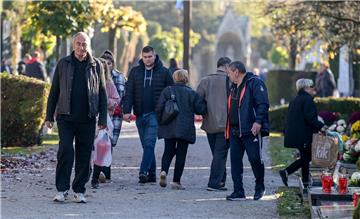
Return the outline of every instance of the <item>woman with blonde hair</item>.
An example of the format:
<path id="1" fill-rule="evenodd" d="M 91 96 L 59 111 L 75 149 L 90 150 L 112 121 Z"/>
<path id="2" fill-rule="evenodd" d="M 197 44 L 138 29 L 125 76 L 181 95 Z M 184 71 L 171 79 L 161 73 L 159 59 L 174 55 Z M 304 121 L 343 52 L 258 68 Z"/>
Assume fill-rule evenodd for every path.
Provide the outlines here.
<path id="1" fill-rule="evenodd" d="M 159 122 L 158 137 L 159 139 L 164 138 L 165 143 L 165 147 L 162 159 L 162 164 L 160 176 L 160 187 L 166 187 L 167 183 L 167 179 L 166 179 L 170 165 L 174 156 L 176 156 L 175 167 L 172 187 L 173 189 L 182 190 L 185 188 L 179 183 L 184 169 L 188 145 L 195 143 L 196 137 L 194 122 L 194 114 L 202 115 L 206 114 L 206 103 L 196 92 L 187 85 L 189 81 L 188 73 L 185 69 L 181 69 L 174 72 L 173 77 L 175 84 L 167 87 L 161 93 L 156 109 Z M 174 99 L 178 107 L 179 111 L 175 118 L 165 123 L 162 120 L 163 112 L 166 102 L 172 98 Z"/>

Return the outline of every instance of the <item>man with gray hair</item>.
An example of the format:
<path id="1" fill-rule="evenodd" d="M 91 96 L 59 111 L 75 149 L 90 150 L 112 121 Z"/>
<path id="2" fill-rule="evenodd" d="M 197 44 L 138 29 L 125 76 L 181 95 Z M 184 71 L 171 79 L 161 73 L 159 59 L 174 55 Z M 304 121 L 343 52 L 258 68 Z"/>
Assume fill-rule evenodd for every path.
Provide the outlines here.
<path id="1" fill-rule="evenodd" d="M 98 124 L 100 129 L 106 128 L 107 120 L 107 99 L 105 87 L 104 69 L 100 61 L 91 55 L 90 40 L 87 34 L 83 32 L 79 32 L 73 36 L 73 52 L 59 61 L 56 67 L 48 100 L 45 123 L 48 128 L 53 128 L 55 109 L 56 111 L 56 118 L 59 134 L 59 147 L 57 155 L 56 178 L 56 187 L 58 192 L 54 198 L 54 202 L 64 202 L 68 194 L 70 187 L 70 179 L 75 156 L 75 177 L 72 184 L 72 188 L 75 193 L 74 197 L 76 202 L 81 203 L 86 203 L 85 194 L 85 184 L 88 182 L 90 174 L 90 159 L 94 141 L 96 125 L 96 116 L 99 115 Z M 75 140 L 75 151 L 73 146 L 74 138 Z"/>
<path id="2" fill-rule="evenodd" d="M 211 165 L 209 181 L 207 190 L 211 191 L 228 190 L 225 188 L 226 176 L 226 162 L 228 154 L 229 145 L 225 138 L 225 133 L 227 114 L 226 102 L 229 89 L 231 83 L 227 75 L 228 66 L 231 62 L 230 58 L 226 57 L 222 57 L 218 59 L 216 73 L 210 74 L 201 79 L 197 89 L 198 94 L 206 100 L 208 112 L 203 118 L 203 120 L 201 128 L 206 132 L 213 158 Z"/>

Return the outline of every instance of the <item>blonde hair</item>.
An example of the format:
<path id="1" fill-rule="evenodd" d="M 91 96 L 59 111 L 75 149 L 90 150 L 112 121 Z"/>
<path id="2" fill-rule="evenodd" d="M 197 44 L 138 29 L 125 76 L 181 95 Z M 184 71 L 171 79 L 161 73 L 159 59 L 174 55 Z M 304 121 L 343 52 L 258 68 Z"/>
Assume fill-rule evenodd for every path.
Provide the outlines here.
<path id="1" fill-rule="evenodd" d="M 314 86 L 314 84 L 312 80 L 311 79 L 301 78 L 302 79 L 298 79 L 296 82 L 296 90 L 299 91 L 303 89 L 308 88 Z"/>
<path id="2" fill-rule="evenodd" d="M 187 84 L 189 81 L 188 71 L 184 69 L 179 69 L 174 72 L 172 77 L 173 77 L 174 82 L 177 83 Z"/>

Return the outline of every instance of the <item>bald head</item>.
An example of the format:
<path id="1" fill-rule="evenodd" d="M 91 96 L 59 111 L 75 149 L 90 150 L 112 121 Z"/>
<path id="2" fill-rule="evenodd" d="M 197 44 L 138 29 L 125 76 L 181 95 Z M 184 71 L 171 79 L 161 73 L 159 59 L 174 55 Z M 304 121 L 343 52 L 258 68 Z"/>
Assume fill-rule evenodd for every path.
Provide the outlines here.
<path id="1" fill-rule="evenodd" d="M 90 37 L 84 32 L 77 32 L 73 37 L 73 47 L 75 55 L 75 56 L 78 60 L 82 61 L 86 59 L 87 55 L 91 53 L 91 44 Z"/>

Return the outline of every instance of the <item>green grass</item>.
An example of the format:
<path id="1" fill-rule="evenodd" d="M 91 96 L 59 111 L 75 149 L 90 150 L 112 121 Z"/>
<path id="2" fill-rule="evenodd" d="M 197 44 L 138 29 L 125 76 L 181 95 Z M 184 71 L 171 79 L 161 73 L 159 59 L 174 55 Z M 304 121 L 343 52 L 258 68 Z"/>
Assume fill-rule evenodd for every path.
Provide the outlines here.
<path id="1" fill-rule="evenodd" d="M 294 155 L 293 155 L 296 150 L 294 149 L 285 148 L 283 145 L 283 136 L 282 136 L 278 134 L 271 134 L 270 139 L 269 148 L 270 154 L 272 161 L 273 171 L 277 171 L 283 168 L 284 168 L 294 161 Z"/>
<path id="2" fill-rule="evenodd" d="M 17 146 L 13 147 L 7 147 L 1 148 L 1 152 L 2 154 L 13 155 L 22 155 L 26 156 L 30 155 L 34 153 L 40 153 L 40 152 L 49 150 L 50 148 L 54 148 L 55 145 L 58 145 L 59 140 L 58 137 L 58 133 L 54 132 L 43 137 L 42 144 L 43 145 L 37 145 L 29 147 L 21 147 Z"/>
<path id="3" fill-rule="evenodd" d="M 281 218 L 292 218 L 307 219 L 311 217 L 310 212 L 309 205 L 306 203 L 302 203 L 300 198 L 298 194 L 299 192 L 299 188 L 293 187 L 279 187 L 277 191 L 276 190 L 276 195 L 278 202 L 277 210 L 280 217 Z"/>

